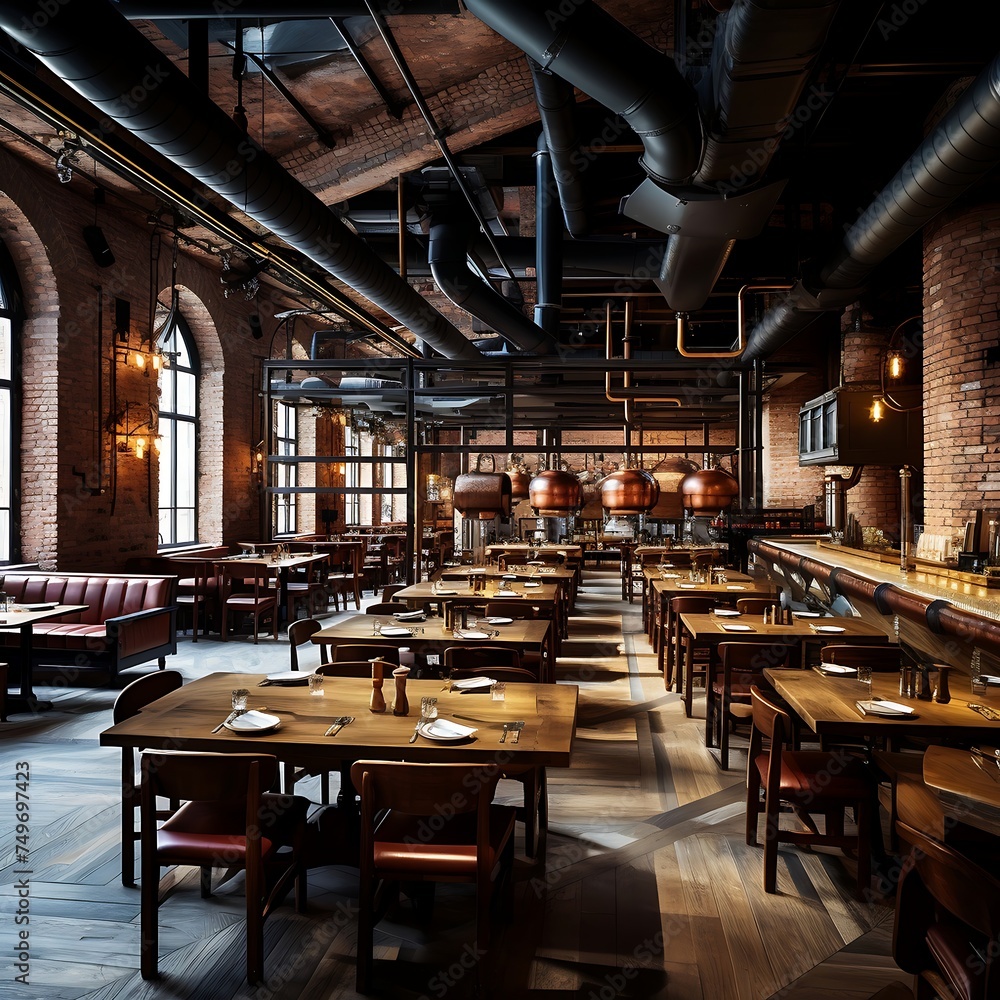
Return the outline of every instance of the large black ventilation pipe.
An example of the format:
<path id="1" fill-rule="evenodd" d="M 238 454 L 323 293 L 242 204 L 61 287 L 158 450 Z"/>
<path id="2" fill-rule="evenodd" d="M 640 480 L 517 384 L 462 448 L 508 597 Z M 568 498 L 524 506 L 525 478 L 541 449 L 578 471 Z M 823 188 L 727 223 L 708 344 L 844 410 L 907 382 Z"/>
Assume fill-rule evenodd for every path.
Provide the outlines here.
<path id="1" fill-rule="evenodd" d="M 743 363 L 770 355 L 815 320 L 820 311 L 839 310 L 859 297 L 864 283 L 876 266 L 968 189 L 1000 164 L 1000 55 L 980 75 L 847 232 L 835 256 L 820 272 L 818 281 L 810 287 L 800 281 L 788 293 L 783 301 L 765 314 L 750 334 L 742 359 Z"/>
<path id="2" fill-rule="evenodd" d="M 702 146 L 701 128 L 694 94 L 685 82 L 672 59 L 647 44 L 590 0 L 565 4 L 568 14 L 535 0 L 465 0 L 468 10 L 539 63 L 623 117 L 643 141 L 644 151 L 640 163 L 652 179 L 669 185 L 688 181 L 698 167 Z"/>
<path id="3" fill-rule="evenodd" d="M 575 238 L 586 236 L 590 229 L 590 222 L 580 167 L 584 162 L 575 116 L 575 97 L 573 87 L 560 77 L 542 70 L 538 63 L 529 58 L 536 101 L 561 205 L 566 231 Z"/>
<path id="4" fill-rule="evenodd" d="M 456 214 L 446 209 L 437 209 L 431 219 L 429 232 L 428 261 L 432 275 L 440 290 L 456 305 L 483 321 L 514 347 L 528 353 L 551 353 L 556 346 L 554 338 L 534 323 L 470 269 L 468 262 L 467 235 L 463 222 Z"/>
<path id="5" fill-rule="evenodd" d="M 36 18 L 37 3 L 0 1 L 0 26 L 112 121 L 120 124 L 250 217 L 373 302 L 446 357 L 455 360 L 477 360 L 483 355 L 452 325 L 339 221 L 329 208 L 243 133 L 220 108 L 208 101 L 177 68 L 107 3 L 61 0 L 45 18 Z"/>
<path id="6" fill-rule="evenodd" d="M 534 320 L 537 325 L 554 336 L 558 330 L 562 290 L 562 219 L 552 166 L 544 132 L 539 138 L 535 155 L 536 179 L 536 302 L 534 309 Z"/>
<path id="7" fill-rule="evenodd" d="M 370 16 L 370 12 L 363 0 L 340 0 L 335 3 L 322 0 L 294 0 L 278 3 L 273 0 L 234 0 L 229 5 L 218 0 L 189 1 L 178 3 L 167 0 L 116 0 L 123 15 L 130 19 L 220 19 L 228 13 L 245 19 L 262 17 L 307 18 Z M 392 12 L 403 14 L 457 14 L 458 8 L 457 0 L 407 0 L 400 10 Z"/>

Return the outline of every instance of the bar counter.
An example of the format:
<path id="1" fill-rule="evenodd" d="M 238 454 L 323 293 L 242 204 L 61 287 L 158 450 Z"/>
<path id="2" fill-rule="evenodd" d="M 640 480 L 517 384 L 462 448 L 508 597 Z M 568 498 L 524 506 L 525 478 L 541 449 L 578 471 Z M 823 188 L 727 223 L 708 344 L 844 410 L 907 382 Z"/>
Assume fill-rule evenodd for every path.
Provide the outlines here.
<path id="1" fill-rule="evenodd" d="M 1000 590 L 988 585 L 985 577 L 923 562 L 903 574 L 897 553 L 895 563 L 877 555 L 831 544 L 828 539 L 803 540 L 751 539 L 748 547 L 761 569 L 791 590 L 793 599 L 812 598 L 828 606 L 842 595 L 862 617 L 874 616 L 899 622 L 901 638 L 928 655 L 967 670 L 973 649 L 1000 658 Z"/>

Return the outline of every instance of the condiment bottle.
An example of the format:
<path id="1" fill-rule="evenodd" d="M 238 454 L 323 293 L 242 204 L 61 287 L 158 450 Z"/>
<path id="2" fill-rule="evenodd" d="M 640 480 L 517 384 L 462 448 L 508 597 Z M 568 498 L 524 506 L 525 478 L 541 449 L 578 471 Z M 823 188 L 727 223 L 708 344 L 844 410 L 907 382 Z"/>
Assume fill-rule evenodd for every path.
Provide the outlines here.
<path id="1" fill-rule="evenodd" d="M 399 666 L 393 672 L 393 676 L 395 683 L 395 695 L 393 705 L 393 715 L 398 716 L 407 716 L 409 711 L 408 701 L 406 691 L 406 681 L 410 671 L 408 667 Z"/>
<path id="2" fill-rule="evenodd" d="M 370 703 L 370 711 L 373 713 L 382 713 L 386 711 L 386 704 L 384 696 L 382 692 L 384 661 L 380 658 L 375 658 L 370 661 L 372 665 L 372 691 Z"/>

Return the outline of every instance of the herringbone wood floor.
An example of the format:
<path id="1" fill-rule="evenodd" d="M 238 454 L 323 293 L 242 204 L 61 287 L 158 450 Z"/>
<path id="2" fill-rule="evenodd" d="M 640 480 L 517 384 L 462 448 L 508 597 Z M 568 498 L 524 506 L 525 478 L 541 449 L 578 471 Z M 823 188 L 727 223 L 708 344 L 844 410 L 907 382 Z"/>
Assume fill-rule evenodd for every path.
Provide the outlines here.
<path id="1" fill-rule="evenodd" d="M 580 684 L 580 727 L 572 769 L 550 773 L 550 827 L 547 862 L 533 866 L 518 859 L 515 920 L 500 927 L 489 963 L 479 962 L 471 945 L 475 917 L 466 887 L 439 890 L 430 925 L 418 922 L 405 900 L 378 928 L 376 979 L 381 995 L 391 997 L 656 997 L 683 1000 L 868 998 L 889 981 L 906 979 L 887 956 L 893 916 L 890 906 L 855 902 L 850 864 L 837 855 L 782 850 L 777 896 L 762 892 L 760 851 L 743 844 L 743 781 L 738 753 L 734 770 L 721 773 L 703 747 L 702 718 L 685 719 L 676 695 L 666 693 L 639 623 L 638 605 L 621 603 L 617 575 L 588 572 L 558 667 L 559 682 Z M 206 901 L 199 897 L 195 872 L 179 872 L 165 882 L 160 915 L 160 981 L 145 984 L 138 975 L 139 890 L 121 887 L 118 866 L 118 753 L 98 746 L 98 733 L 109 724 L 115 690 L 107 688 L 43 688 L 57 709 L 37 718 L 18 716 L 0 729 L 5 778 L 0 805 L 0 997 L 103 1000 L 114 998 L 353 998 L 356 872 L 335 863 L 310 871 L 310 912 L 302 917 L 284 905 L 269 920 L 266 932 L 267 988 L 251 989 L 243 980 L 242 878 L 235 877 Z M 28 984 L 14 980 L 17 895 L 12 802 L 16 761 L 28 761 L 31 771 L 30 975 Z M 184 641 L 173 665 L 190 677 L 221 669 L 284 670 L 288 643 Z"/>

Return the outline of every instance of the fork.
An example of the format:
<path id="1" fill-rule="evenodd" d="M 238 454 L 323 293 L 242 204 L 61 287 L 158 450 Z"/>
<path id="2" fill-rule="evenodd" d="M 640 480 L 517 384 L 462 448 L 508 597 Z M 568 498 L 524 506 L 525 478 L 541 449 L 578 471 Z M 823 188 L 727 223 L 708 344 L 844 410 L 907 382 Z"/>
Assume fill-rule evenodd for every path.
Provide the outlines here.
<path id="1" fill-rule="evenodd" d="M 224 720 L 211 731 L 212 735 L 219 732 L 229 723 L 239 716 L 245 713 L 248 710 L 244 709 L 242 710 L 233 710 Z"/>
<path id="2" fill-rule="evenodd" d="M 324 734 L 324 736 L 334 736 L 338 734 L 343 727 L 353 721 L 353 717 L 337 717 Z"/>
<path id="3" fill-rule="evenodd" d="M 511 742 L 515 744 L 519 742 L 520 734 L 525 725 L 525 720 L 519 720 L 510 724 L 513 731 Z"/>
<path id="4" fill-rule="evenodd" d="M 506 743 L 507 736 L 511 729 L 511 723 L 503 723 L 503 731 L 499 739 L 499 743 Z"/>

